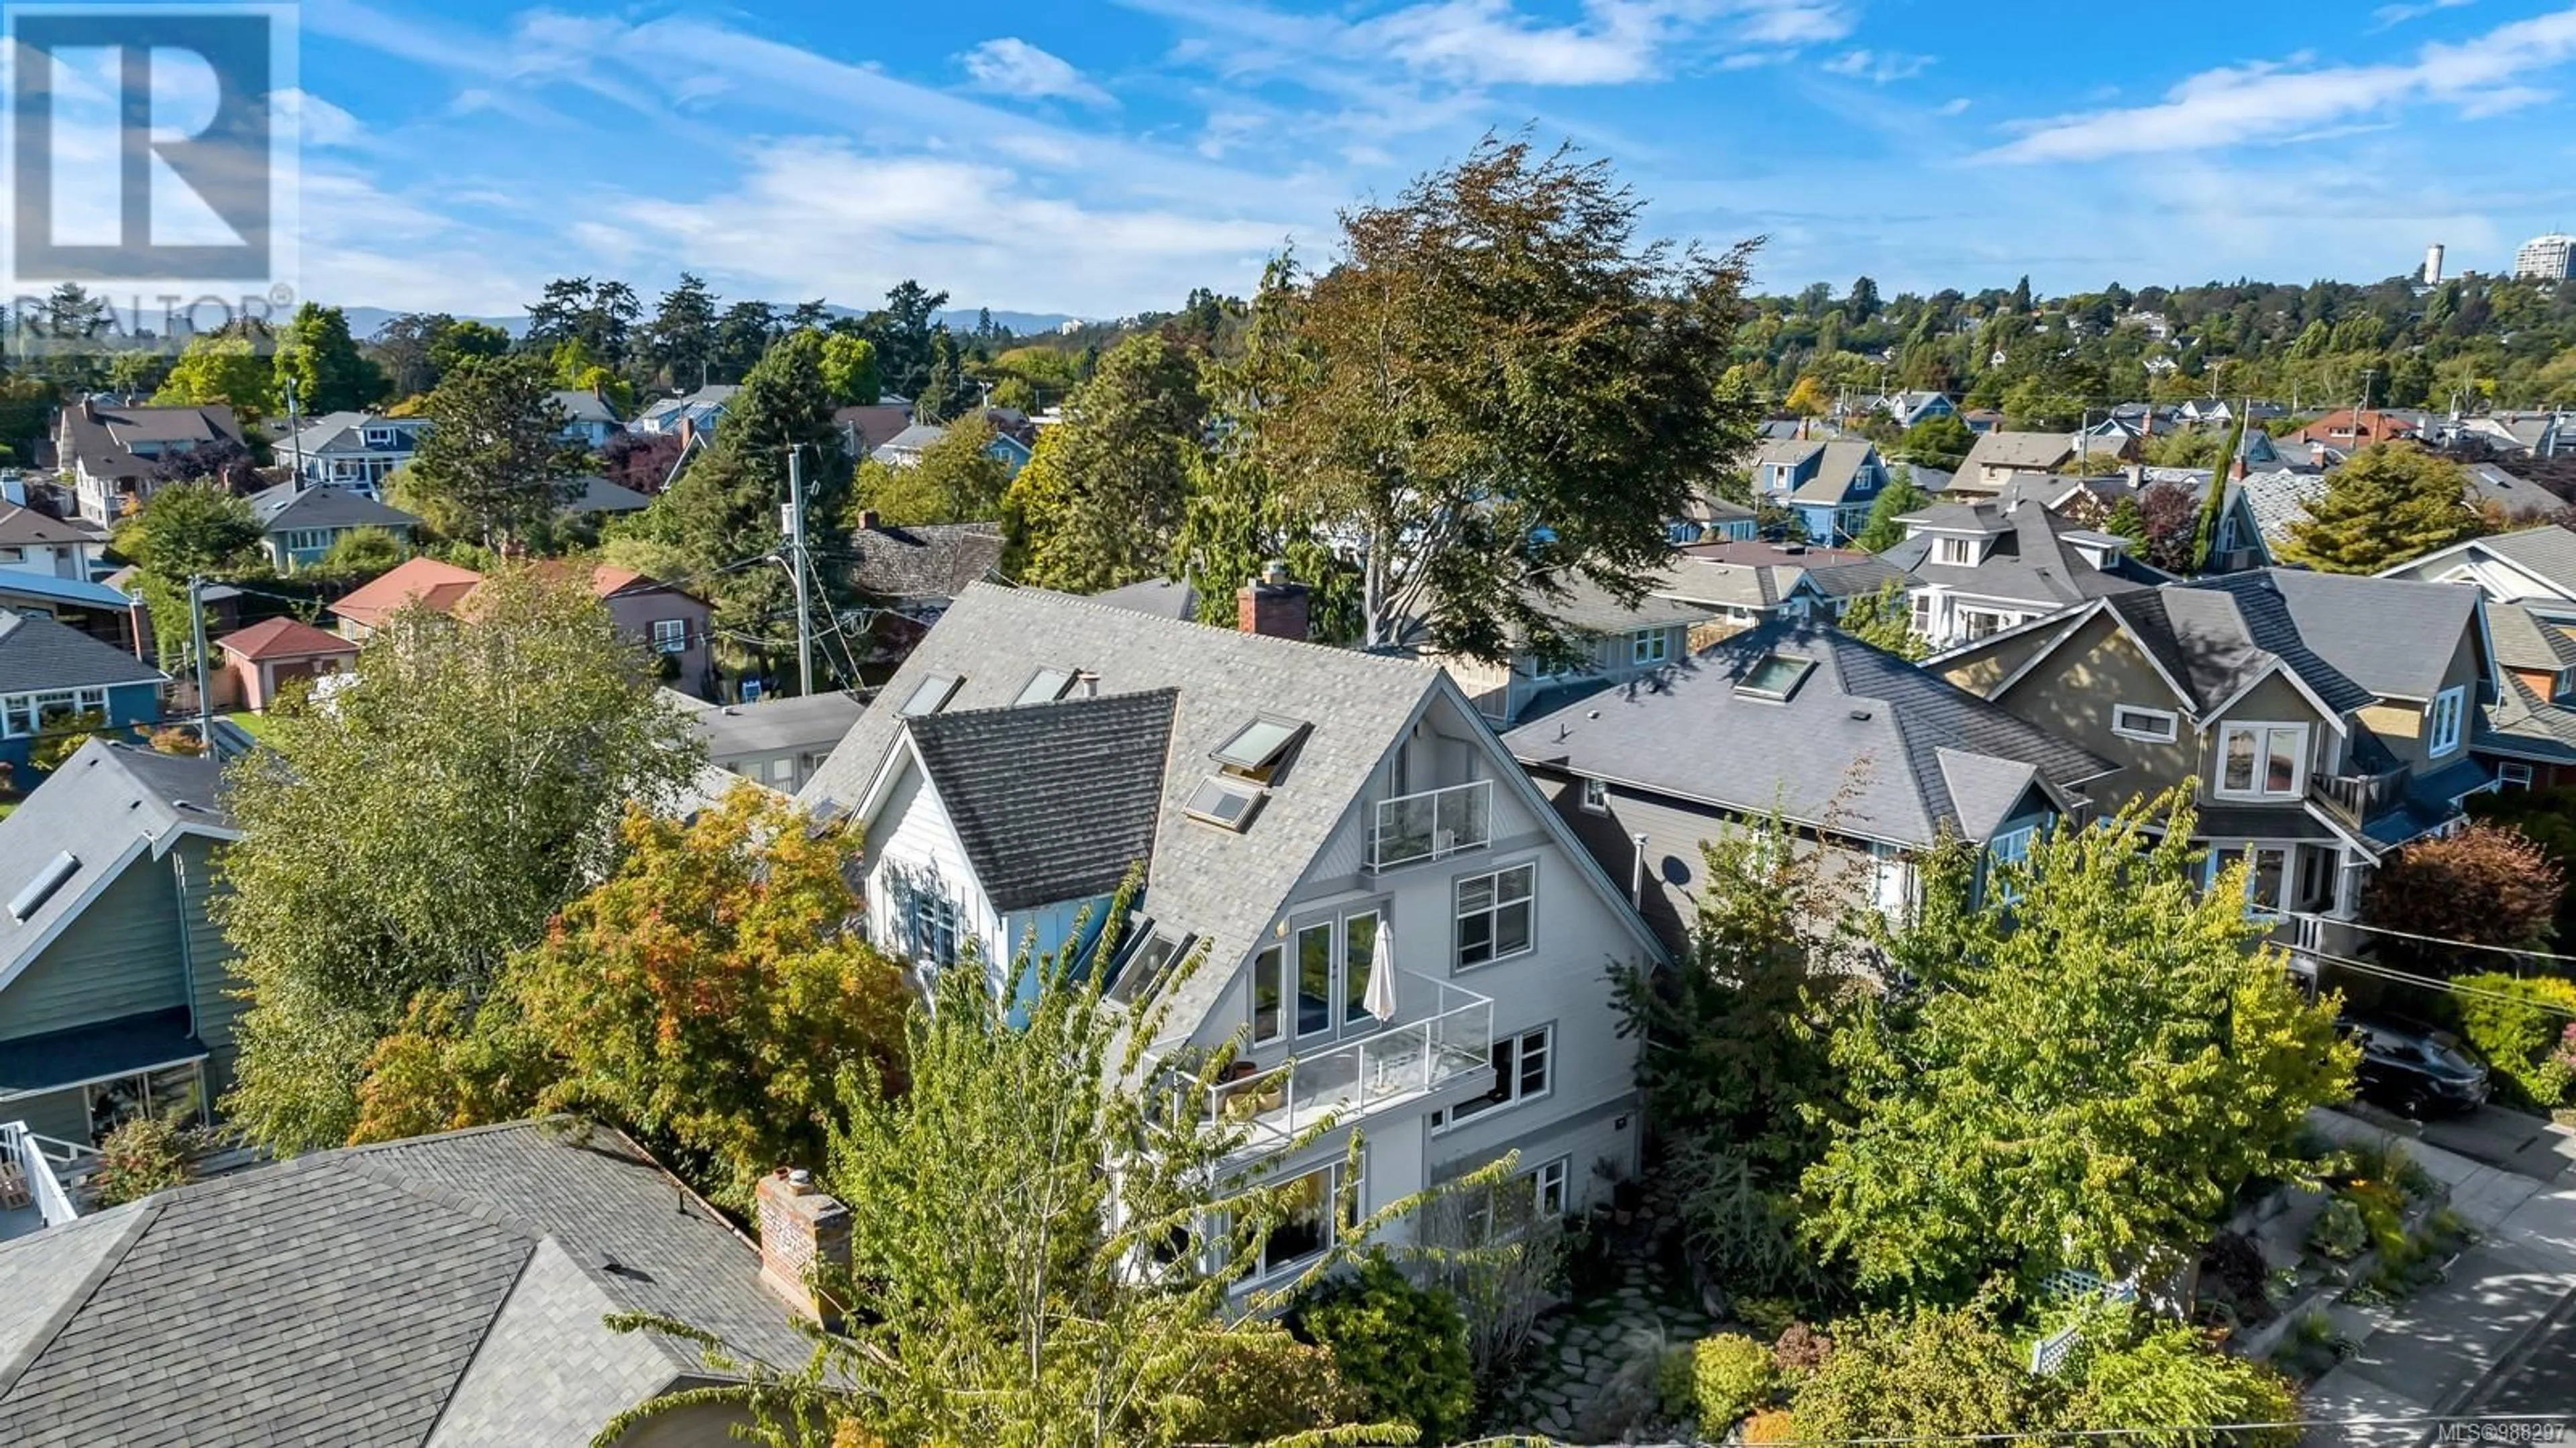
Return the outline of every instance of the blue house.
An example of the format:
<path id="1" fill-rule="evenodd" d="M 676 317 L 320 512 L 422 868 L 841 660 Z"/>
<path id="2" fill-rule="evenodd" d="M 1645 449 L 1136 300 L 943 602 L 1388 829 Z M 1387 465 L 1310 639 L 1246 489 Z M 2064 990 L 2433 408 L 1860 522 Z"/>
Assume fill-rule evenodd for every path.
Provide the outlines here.
<path id="1" fill-rule="evenodd" d="M 37 737 L 77 727 L 84 712 L 100 715 L 107 726 L 150 725 L 161 720 L 160 689 L 168 680 L 161 671 L 91 636 L 49 619 L 0 613 L 0 762 L 23 775 Z"/>
<path id="2" fill-rule="evenodd" d="M 363 528 L 376 528 L 391 534 L 407 548 L 419 519 L 380 502 L 351 486 L 298 484 L 290 481 L 265 490 L 248 499 L 253 515 L 262 528 L 272 562 L 279 570 L 290 572 L 317 564 L 342 535 Z"/>
<path id="3" fill-rule="evenodd" d="M 903 429 L 878 447 L 872 457 L 890 467 L 905 468 L 917 465 L 925 451 L 944 437 L 947 429 L 940 425 L 916 423 Z M 996 429 L 983 451 L 1002 464 L 1014 478 L 1032 457 L 1032 448 L 1008 432 Z"/>
<path id="4" fill-rule="evenodd" d="M 1889 473 L 1874 444 L 1856 438 L 1830 441 L 1794 440 L 1765 443 L 1756 451 L 1752 480 L 1759 496 L 1771 506 L 1786 508 L 1796 515 L 1806 541 L 1831 546 L 1848 541 L 1860 531 L 1874 502 L 1889 480 Z"/>

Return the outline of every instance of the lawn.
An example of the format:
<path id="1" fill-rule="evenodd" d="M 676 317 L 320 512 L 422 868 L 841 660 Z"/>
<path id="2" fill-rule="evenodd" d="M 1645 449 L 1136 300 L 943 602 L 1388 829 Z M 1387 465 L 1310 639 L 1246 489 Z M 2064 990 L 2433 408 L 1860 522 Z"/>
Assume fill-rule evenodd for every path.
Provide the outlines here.
<path id="1" fill-rule="evenodd" d="M 237 726 L 257 740 L 267 742 L 269 725 L 265 715 L 242 710 L 223 716 L 227 721 Z"/>

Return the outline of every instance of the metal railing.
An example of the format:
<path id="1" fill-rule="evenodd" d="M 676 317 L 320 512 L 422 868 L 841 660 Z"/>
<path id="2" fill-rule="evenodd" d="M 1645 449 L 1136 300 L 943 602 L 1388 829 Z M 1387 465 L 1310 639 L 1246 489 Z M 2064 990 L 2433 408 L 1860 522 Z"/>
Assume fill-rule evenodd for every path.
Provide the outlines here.
<path id="1" fill-rule="evenodd" d="M 42 1136 L 29 1130 L 22 1122 L 0 1123 L 0 1176 L 11 1176 L 23 1184 L 46 1227 L 67 1223 L 79 1216 L 70 1194 L 53 1168 L 56 1161 L 72 1166 L 85 1156 L 94 1159 L 98 1154 L 89 1147 Z"/>
<path id="2" fill-rule="evenodd" d="M 1380 871 L 1482 848 L 1491 841 L 1491 780 L 1480 781 L 1386 799 L 1376 805 L 1368 843 L 1368 868 Z"/>
<path id="3" fill-rule="evenodd" d="M 1422 1095 L 1465 1074 L 1491 1072 L 1492 999 L 1442 981 L 1398 971 L 1405 991 L 1430 993 L 1437 1010 L 1425 1018 L 1386 1027 L 1362 1037 L 1309 1051 L 1266 1071 L 1209 1086 L 1207 1108 L 1213 1118 L 1248 1124 L 1259 1146 L 1275 1145 L 1311 1128 L 1329 1116 L 1344 1120 Z"/>

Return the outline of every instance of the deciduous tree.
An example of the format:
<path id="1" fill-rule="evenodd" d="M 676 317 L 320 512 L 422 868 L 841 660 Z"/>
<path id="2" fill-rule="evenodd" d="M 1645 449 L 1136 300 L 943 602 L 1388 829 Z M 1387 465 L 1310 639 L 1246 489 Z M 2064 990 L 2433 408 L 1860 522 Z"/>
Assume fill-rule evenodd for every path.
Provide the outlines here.
<path id="1" fill-rule="evenodd" d="M 914 464 L 898 468 L 873 460 L 861 465 L 852 487 L 858 506 L 877 512 L 884 523 L 908 526 L 970 522 L 997 522 L 1003 515 L 1003 499 L 1012 482 L 1007 466 L 989 452 L 996 432 L 982 414 L 977 412 L 948 425 L 943 436 L 922 452 Z"/>
<path id="2" fill-rule="evenodd" d="M 246 420 L 260 420 L 278 410 L 275 374 L 265 350 L 265 337 L 255 338 L 240 327 L 193 336 L 152 400 L 155 405 L 229 405 Z"/>
<path id="3" fill-rule="evenodd" d="M 1909 660 L 1920 660 L 1930 652 L 1930 641 L 1913 631 L 1912 613 L 1904 583 L 1892 580 L 1876 592 L 1853 600 L 1840 620 L 1840 627 L 1863 641 Z"/>
<path id="4" fill-rule="evenodd" d="M 1607 168 L 1568 149 L 1540 156 L 1524 140 L 1487 140 L 1455 167 L 1417 179 L 1394 202 L 1346 211 L 1340 264 L 1316 277 L 1301 328 L 1315 361 L 1311 382 L 1286 399 L 1263 441 L 1285 486 L 1362 553 L 1367 642 L 1384 645 L 1417 632 L 1445 652 L 1500 661 L 1524 638 L 1546 655 L 1575 649 L 1548 607 L 1575 578 L 1633 597 L 1668 556 L 1667 524 L 1721 467 L 1750 447 L 1755 408 L 1720 384 L 1743 309 L 1744 247 L 1715 256 L 1636 240 L 1641 203 Z"/>
<path id="5" fill-rule="evenodd" d="M 138 511 L 120 523 L 112 537 L 117 550 L 137 565 L 137 589 L 156 620 L 164 621 L 154 632 L 157 651 L 165 669 L 186 658 L 192 645 L 186 584 L 194 576 L 217 578 L 264 571 L 268 563 L 262 549 L 263 533 L 245 500 L 215 482 L 180 482 L 159 487 Z"/>
<path id="6" fill-rule="evenodd" d="M 382 399 L 387 384 L 383 372 L 360 353 L 342 309 L 305 302 L 279 331 L 273 361 L 277 394 L 282 401 L 288 383 L 293 382 L 300 416 L 308 418 L 327 413 L 363 408 Z"/>
<path id="7" fill-rule="evenodd" d="M 2361 904 L 2367 922 L 2409 934 L 2479 945 L 2537 948 L 2552 939 L 2565 880 L 2560 864 L 2513 825 L 2479 822 L 2451 835 L 2422 839 L 2401 849 L 2374 873 Z M 2444 962 L 2481 954 L 2390 936 L 2381 941 L 2383 953 L 2408 962 Z"/>
<path id="8" fill-rule="evenodd" d="M 864 338 L 844 333 L 833 333 L 825 336 L 820 363 L 824 382 L 835 402 L 842 406 L 876 404 L 881 394 L 881 381 L 874 344 Z"/>
<path id="9" fill-rule="evenodd" d="M 631 800 L 658 806 L 694 777 L 700 755 L 685 721 L 659 702 L 646 657 L 580 584 L 507 568 L 491 574 L 453 618 L 413 606 L 366 640 L 350 683 L 323 700 L 292 697 L 269 715 L 264 748 L 229 772 L 227 804 L 244 837 L 226 855 L 231 890 L 216 906 L 250 996 L 237 1030 L 242 1052 L 227 1112 L 246 1136 L 277 1152 L 296 1152 L 343 1143 L 358 1120 L 357 1088 L 367 1056 L 421 993 L 448 989 L 479 1000 L 511 952 L 540 942 L 550 916 L 612 870 L 621 850 L 616 825 Z"/>

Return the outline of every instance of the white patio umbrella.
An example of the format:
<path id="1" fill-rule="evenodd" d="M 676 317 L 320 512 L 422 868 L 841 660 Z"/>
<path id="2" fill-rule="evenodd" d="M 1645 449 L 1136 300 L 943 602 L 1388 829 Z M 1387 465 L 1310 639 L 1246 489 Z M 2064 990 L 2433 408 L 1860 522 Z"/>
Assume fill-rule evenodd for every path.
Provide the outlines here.
<path id="1" fill-rule="evenodd" d="M 1382 917 L 1373 935 L 1369 961 L 1369 977 L 1363 1003 L 1365 1011 L 1383 1023 L 1391 1023 L 1399 1010 L 1396 975 L 1389 930 Z"/>

